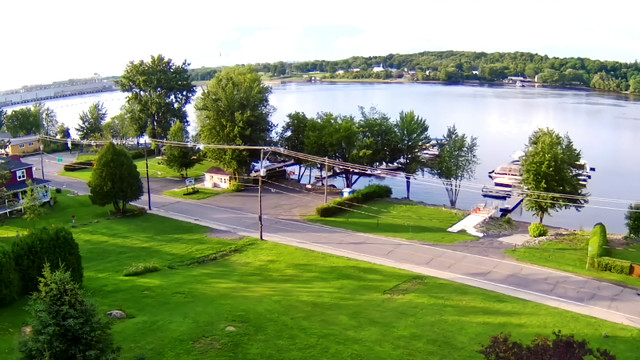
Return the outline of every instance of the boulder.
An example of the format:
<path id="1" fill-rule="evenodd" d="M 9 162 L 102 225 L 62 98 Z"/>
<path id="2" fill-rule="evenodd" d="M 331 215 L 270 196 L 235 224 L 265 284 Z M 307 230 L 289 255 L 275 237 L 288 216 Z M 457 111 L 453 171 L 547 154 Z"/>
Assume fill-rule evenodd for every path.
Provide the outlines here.
<path id="1" fill-rule="evenodd" d="M 110 318 L 123 319 L 127 318 L 127 316 L 123 311 L 117 310 L 112 310 L 114 311 L 109 311 L 107 314 Z"/>
<path id="2" fill-rule="evenodd" d="M 31 326 L 25 326 L 21 328 L 22 335 L 25 336 L 30 336 L 33 330 Z"/>
<path id="3" fill-rule="evenodd" d="M 228 326 L 224 329 L 227 331 L 235 331 L 236 329 L 236 328 L 232 326 Z"/>

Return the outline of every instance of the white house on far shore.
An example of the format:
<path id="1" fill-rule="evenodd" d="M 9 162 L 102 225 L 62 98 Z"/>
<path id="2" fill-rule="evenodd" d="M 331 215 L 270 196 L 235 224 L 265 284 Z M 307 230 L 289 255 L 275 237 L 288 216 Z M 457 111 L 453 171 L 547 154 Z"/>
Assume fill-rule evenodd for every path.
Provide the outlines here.
<path id="1" fill-rule="evenodd" d="M 229 188 L 231 175 L 223 169 L 219 167 L 212 167 L 206 171 L 205 174 L 204 186 L 210 188 L 222 188 L 224 189 Z"/>

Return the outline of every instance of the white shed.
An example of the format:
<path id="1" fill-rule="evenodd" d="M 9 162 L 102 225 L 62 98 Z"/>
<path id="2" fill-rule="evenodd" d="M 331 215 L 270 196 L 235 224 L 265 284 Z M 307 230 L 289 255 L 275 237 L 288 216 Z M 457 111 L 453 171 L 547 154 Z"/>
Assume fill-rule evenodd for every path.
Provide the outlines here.
<path id="1" fill-rule="evenodd" d="M 204 186 L 210 188 L 222 188 L 224 189 L 229 188 L 231 175 L 223 169 L 219 167 L 212 167 L 205 172 L 205 177 Z"/>

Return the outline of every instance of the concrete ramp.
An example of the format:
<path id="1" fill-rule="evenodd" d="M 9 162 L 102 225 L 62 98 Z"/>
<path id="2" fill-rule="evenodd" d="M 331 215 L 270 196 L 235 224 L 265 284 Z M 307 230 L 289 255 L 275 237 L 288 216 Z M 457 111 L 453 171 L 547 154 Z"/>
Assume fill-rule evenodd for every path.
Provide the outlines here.
<path id="1" fill-rule="evenodd" d="M 495 208 L 477 208 L 472 210 L 471 214 L 466 217 L 448 229 L 446 231 L 453 232 L 458 232 L 464 230 L 471 235 L 481 237 L 485 235 L 474 228 L 486 219 L 494 214 L 496 210 Z"/>

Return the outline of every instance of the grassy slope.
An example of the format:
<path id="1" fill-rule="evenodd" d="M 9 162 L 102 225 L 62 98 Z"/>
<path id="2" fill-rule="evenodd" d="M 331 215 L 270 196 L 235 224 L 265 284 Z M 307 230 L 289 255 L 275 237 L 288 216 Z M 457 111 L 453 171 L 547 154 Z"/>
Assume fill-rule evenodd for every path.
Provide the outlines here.
<path id="1" fill-rule="evenodd" d="M 151 158 L 149 161 L 149 176 L 154 178 L 175 177 L 179 178 L 183 175 L 168 168 L 164 165 L 160 165 L 157 163 L 163 159 L 157 158 Z M 211 167 L 217 165 L 217 163 L 207 160 L 206 160 L 190 169 L 188 173 L 189 177 L 198 177 L 203 176 L 205 171 Z M 92 169 L 88 169 L 71 172 L 64 171 L 59 174 L 61 175 L 83 180 L 88 181 L 91 175 Z M 146 167 L 145 158 L 133 160 L 142 176 L 146 176 Z M 86 160 L 93 160 L 94 156 L 85 155 L 80 157 Z"/>
<path id="2" fill-rule="evenodd" d="M 429 278 L 407 287 L 406 282 L 417 277 L 413 273 L 267 242 L 260 242 L 242 253 L 214 263 L 188 267 L 180 266 L 137 277 L 122 277 L 122 270 L 131 263 L 155 261 L 162 265 L 172 264 L 228 246 L 232 241 L 207 238 L 207 228 L 150 215 L 136 218 L 104 220 L 105 209 L 90 206 L 86 197 L 62 197 L 50 219 L 40 223 L 55 223 L 57 227 L 68 223 L 72 214 L 78 217 L 74 234 L 80 244 L 85 271 L 85 286 L 104 312 L 120 307 L 134 318 L 116 322 L 113 332 L 117 343 L 123 347 L 122 359 L 206 359 L 210 358 L 231 359 L 344 359 L 397 359 L 418 358 L 441 359 L 480 359 L 475 350 L 493 334 L 506 330 L 527 343 L 536 333 L 549 335 L 554 328 L 588 339 L 593 346 L 610 348 L 620 359 L 634 358 L 640 330 L 619 325 L 447 281 Z M 0 310 L 0 359 L 12 359 L 17 355 L 13 349 L 25 316 L 22 302 Z M 10 220 L 3 229 L 9 233 L 31 225 L 22 220 Z M 225 331 L 226 326 L 234 326 L 237 331 Z M 6 243 L 14 238 L 0 239 Z M 389 290 L 396 295 L 385 294 Z"/>
<path id="3" fill-rule="evenodd" d="M 451 243 L 475 239 L 476 238 L 465 233 L 450 233 L 445 230 L 463 218 L 463 216 L 452 211 L 434 207 L 426 207 L 410 202 L 397 203 L 386 200 L 377 200 L 355 209 L 361 212 L 346 211 L 334 217 L 328 218 L 321 218 L 317 216 L 309 216 L 307 220 L 324 225 L 342 228 L 360 232 L 382 235 L 400 238 L 438 243 Z"/>
<path id="4" fill-rule="evenodd" d="M 636 278 L 607 272 L 598 271 L 591 268 L 586 269 L 586 264 L 589 234 L 579 233 L 571 236 L 564 237 L 556 241 L 546 242 L 536 246 L 506 251 L 506 253 L 518 260 L 574 273 L 617 282 L 640 287 L 640 278 Z M 611 257 L 629 260 L 635 263 L 640 263 L 640 245 L 635 245 L 623 250 L 611 249 Z"/>

